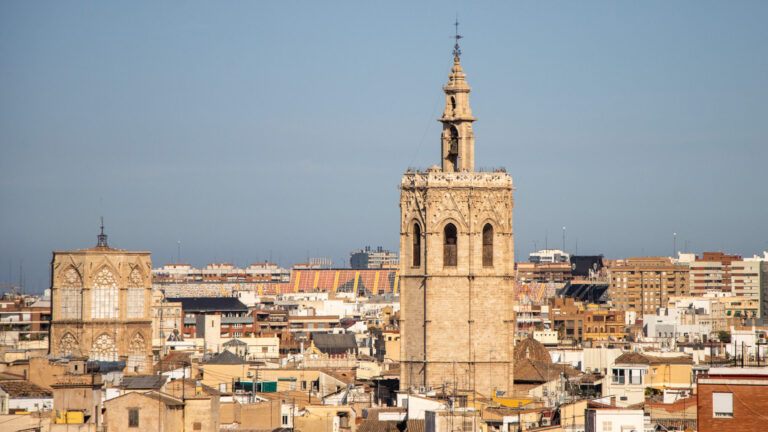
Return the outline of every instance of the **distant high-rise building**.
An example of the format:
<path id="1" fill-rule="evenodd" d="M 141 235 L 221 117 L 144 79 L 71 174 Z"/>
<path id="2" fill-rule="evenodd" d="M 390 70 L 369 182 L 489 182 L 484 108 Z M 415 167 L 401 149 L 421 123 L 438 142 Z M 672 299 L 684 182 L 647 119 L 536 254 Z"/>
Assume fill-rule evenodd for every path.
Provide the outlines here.
<path id="1" fill-rule="evenodd" d="M 517 280 L 522 283 L 545 283 L 549 282 L 560 283 L 566 282 L 572 279 L 570 264 L 566 262 L 544 263 L 521 262 L 516 264 L 516 270 Z"/>
<path id="2" fill-rule="evenodd" d="M 151 261 L 149 252 L 126 251 L 109 247 L 102 227 L 96 247 L 77 251 L 54 251 L 52 263 L 52 311 L 50 351 L 53 356 L 88 356 L 91 360 L 108 361 L 126 360 L 128 370 L 132 372 L 148 371 L 151 367 L 152 341 L 152 323 L 150 315 L 151 291 Z"/>
<path id="3" fill-rule="evenodd" d="M 406 390 L 422 387 L 473 390 L 489 397 L 496 391 L 511 394 L 513 383 L 514 317 L 513 304 L 514 260 L 513 237 L 513 179 L 504 171 L 476 172 L 474 168 L 474 136 L 472 129 L 473 118 L 469 105 L 469 88 L 457 54 L 445 88 L 445 108 L 439 121 L 443 124 L 441 157 L 443 167 L 433 166 L 422 172 L 406 172 L 401 181 L 400 271 L 402 280 L 401 307 L 401 389 Z"/>
<path id="4" fill-rule="evenodd" d="M 701 257 L 696 257 L 694 261 L 689 263 L 690 269 L 690 279 L 691 291 L 693 295 L 727 295 L 732 292 L 731 267 L 734 262 L 743 260 L 741 256 L 725 254 L 721 252 L 703 252 Z"/>
<path id="5" fill-rule="evenodd" d="M 540 251 L 529 253 L 529 262 L 534 263 L 544 264 L 559 263 L 568 263 L 570 260 L 570 254 L 564 252 L 560 250 L 554 249 L 545 249 Z"/>
<path id="6" fill-rule="evenodd" d="M 364 249 L 350 253 L 350 267 L 354 269 L 369 269 L 392 268 L 396 267 L 398 264 L 398 253 L 387 250 L 385 250 L 380 246 L 375 249 L 368 247 Z"/>
<path id="7" fill-rule="evenodd" d="M 609 293 L 614 305 L 619 309 L 636 311 L 638 316 L 654 313 L 658 307 L 666 307 L 669 297 L 674 296 L 689 295 L 690 286 L 688 282 L 689 274 L 688 267 L 684 265 L 673 264 L 669 258 L 659 257 L 642 257 L 620 260 L 608 268 L 610 284 Z"/>

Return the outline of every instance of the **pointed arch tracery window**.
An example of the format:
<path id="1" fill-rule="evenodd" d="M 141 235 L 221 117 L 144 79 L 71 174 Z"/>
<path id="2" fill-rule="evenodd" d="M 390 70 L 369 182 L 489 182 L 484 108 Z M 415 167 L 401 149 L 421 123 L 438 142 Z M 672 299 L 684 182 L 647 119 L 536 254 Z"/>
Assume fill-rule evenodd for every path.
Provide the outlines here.
<path id="1" fill-rule="evenodd" d="M 489 223 L 483 227 L 482 236 L 482 240 L 483 244 L 482 249 L 482 260 L 483 266 L 488 267 L 493 267 L 493 244 L 494 230 L 491 224 Z"/>
<path id="2" fill-rule="evenodd" d="M 91 318 L 96 319 L 111 319 L 118 318 L 118 300 L 119 294 L 118 289 L 117 280 L 111 271 L 106 268 L 102 268 L 95 277 L 92 292 Z"/>
<path id="3" fill-rule="evenodd" d="M 60 339 L 58 346 L 58 356 L 73 356 L 79 353 L 79 345 L 76 338 L 72 334 L 68 332 Z"/>
<path id="4" fill-rule="evenodd" d="M 419 267 L 421 264 L 421 231 L 419 223 L 414 223 L 412 232 L 413 238 L 412 261 L 412 265 L 415 267 Z"/>
<path id="5" fill-rule="evenodd" d="M 117 353 L 117 348 L 113 338 L 106 334 L 101 334 L 94 342 L 91 348 L 90 356 L 90 360 L 101 361 L 117 361 L 118 358 Z"/>
<path id="6" fill-rule="evenodd" d="M 146 342 L 141 333 L 136 333 L 129 343 L 128 351 L 129 353 L 126 364 L 129 369 L 138 372 L 143 371 L 146 366 Z"/>
<path id="7" fill-rule="evenodd" d="M 81 276 L 72 266 L 63 273 L 61 281 L 60 290 L 61 302 L 60 300 L 61 319 L 78 319 L 82 318 L 82 289 L 83 285 Z"/>
<path id="8" fill-rule="evenodd" d="M 126 307 L 127 311 L 127 318 L 144 318 L 144 298 L 145 290 L 142 275 L 138 268 L 134 268 L 131 272 L 128 279 L 127 303 Z"/>
<path id="9" fill-rule="evenodd" d="M 457 229 L 452 223 L 448 223 L 444 229 L 444 256 L 443 263 L 445 267 L 453 266 L 457 266 Z"/>

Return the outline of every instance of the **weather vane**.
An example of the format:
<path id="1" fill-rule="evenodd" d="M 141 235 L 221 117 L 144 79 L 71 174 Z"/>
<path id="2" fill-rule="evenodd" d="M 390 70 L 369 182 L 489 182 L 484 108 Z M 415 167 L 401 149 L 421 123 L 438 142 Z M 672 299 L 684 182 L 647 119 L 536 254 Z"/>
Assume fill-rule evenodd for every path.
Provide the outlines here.
<path id="1" fill-rule="evenodd" d="M 459 24 L 458 20 L 458 16 L 456 17 L 455 26 L 455 35 L 454 37 L 456 42 L 455 43 L 453 53 L 454 57 L 459 58 L 461 54 L 461 51 L 459 45 L 459 40 L 464 37 L 462 36 L 458 33 L 458 28 Z"/>

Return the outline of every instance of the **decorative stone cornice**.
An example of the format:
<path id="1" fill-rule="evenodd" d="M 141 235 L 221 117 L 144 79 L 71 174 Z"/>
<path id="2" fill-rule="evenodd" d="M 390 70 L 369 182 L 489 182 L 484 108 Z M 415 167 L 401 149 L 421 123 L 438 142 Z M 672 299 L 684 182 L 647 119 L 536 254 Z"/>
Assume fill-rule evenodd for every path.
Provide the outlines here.
<path id="1" fill-rule="evenodd" d="M 499 171 L 495 172 L 444 172 L 431 170 L 427 172 L 408 172 L 403 175 L 400 188 L 403 189 L 444 187 L 459 188 L 478 188 L 491 187 L 496 188 L 501 187 L 514 189 L 512 178 L 508 173 Z"/>

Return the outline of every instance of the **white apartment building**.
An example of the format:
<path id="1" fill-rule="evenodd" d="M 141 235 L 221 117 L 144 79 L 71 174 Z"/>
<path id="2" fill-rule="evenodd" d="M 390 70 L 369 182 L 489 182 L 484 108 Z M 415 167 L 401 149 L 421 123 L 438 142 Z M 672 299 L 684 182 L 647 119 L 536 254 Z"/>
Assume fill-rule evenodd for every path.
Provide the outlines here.
<path id="1" fill-rule="evenodd" d="M 645 432 L 645 416 L 642 409 L 625 409 L 612 407 L 610 408 L 590 408 L 586 410 L 585 427 L 586 432 Z"/>
<path id="2" fill-rule="evenodd" d="M 570 263 L 570 254 L 566 253 L 561 250 L 553 249 L 544 249 L 529 254 L 529 262 L 534 263 L 546 264 L 551 263 Z"/>

